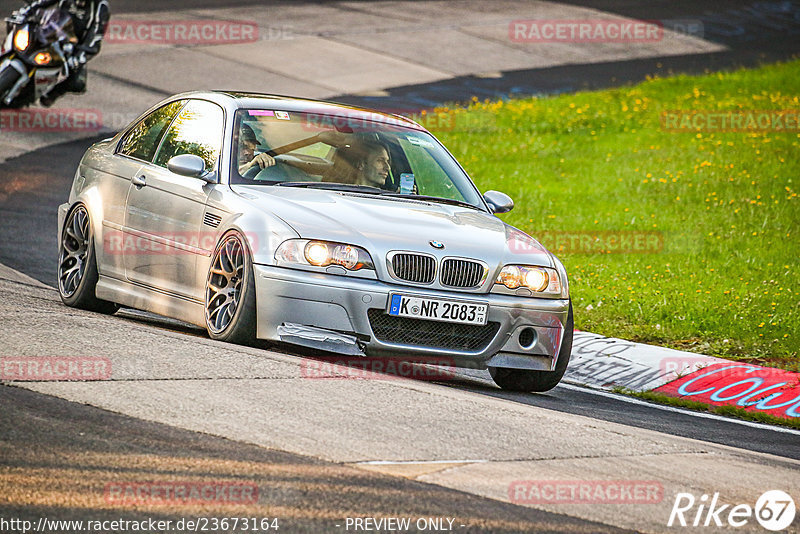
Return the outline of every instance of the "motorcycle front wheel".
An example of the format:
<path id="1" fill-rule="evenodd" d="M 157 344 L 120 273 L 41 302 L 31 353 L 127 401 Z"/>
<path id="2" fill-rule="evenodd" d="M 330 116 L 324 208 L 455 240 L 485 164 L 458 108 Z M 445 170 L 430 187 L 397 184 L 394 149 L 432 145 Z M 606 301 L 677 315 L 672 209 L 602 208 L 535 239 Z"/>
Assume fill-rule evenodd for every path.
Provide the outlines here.
<path id="1" fill-rule="evenodd" d="M 8 67 L 1 72 L 0 73 L 0 105 L 2 105 L 2 101 L 8 91 L 16 82 L 19 78 L 20 74 L 14 68 Z"/>

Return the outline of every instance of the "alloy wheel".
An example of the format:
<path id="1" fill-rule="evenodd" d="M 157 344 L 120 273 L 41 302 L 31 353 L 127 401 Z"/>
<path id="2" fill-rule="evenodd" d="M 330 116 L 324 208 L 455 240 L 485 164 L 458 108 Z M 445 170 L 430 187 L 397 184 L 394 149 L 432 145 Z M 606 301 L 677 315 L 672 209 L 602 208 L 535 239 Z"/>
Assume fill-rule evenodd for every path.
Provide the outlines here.
<path id="1" fill-rule="evenodd" d="M 206 286 L 206 319 L 208 327 L 212 332 L 217 333 L 224 331 L 231 323 L 236 313 L 239 303 L 242 290 L 245 270 L 245 256 L 243 244 L 237 236 L 233 235 L 226 238 L 217 249 L 215 253 Z"/>
<path id="2" fill-rule="evenodd" d="M 86 271 L 86 261 L 89 249 L 90 238 L 89 223 L 89 216 L 84 206 L 78 206 L 70 214 L 64 226 L 61 241 L 58 272 L 59 288 L 63 296 L 70 297 L 76 292 Z"/>

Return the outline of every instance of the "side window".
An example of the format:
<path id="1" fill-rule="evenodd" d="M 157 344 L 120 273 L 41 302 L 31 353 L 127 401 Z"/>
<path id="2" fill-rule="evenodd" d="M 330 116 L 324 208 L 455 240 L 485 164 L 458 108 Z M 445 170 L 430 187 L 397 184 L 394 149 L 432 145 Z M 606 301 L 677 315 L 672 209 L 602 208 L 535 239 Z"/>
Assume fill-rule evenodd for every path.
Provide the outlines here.
<path id="1" fill-rule="evenodd" d="M 221 148 L 224 125 L 224 117 L 222 109 L 218 106 L 210 102 L 199 100 L 191 100 L 176 118 L 164 136 L 155 158 L 154 163 L 165 168 L 168 161 L 174 156 L 184 154 L 193 154 L 201 157 L 205 161 L 207 170 L 213 169 L 216 165 Z"/>
<path id="2" fill-rule="evenodd" d="M 119 153 L 146 161 L 151 161 L 162 136 L 167 127 L 186 102 L 186 100 L 181 100 L 166 105 L 154 111 L 139 122 L 127 133 L 120 146 Z"/>

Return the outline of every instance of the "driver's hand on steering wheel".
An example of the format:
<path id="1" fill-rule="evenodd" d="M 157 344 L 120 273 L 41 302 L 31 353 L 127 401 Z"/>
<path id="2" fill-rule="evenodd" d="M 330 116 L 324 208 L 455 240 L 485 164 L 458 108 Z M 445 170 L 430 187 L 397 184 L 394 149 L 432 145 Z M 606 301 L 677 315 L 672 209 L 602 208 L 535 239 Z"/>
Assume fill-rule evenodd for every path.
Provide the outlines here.
<path id="1" fill-rule="evenodd" d="M 262 153 L 257 155 L 249 162 L 239 167 L 239 173 L 243 174 L 249 170 L 257 165 L 260 169 L 264 169 L 272 166 L 276 164 L 276 160 L 270 155 L 265 153 Z"/>
<path id="2" fill-rule="evenodd" d="M 257 164 L 262 169 L 272 166 L 276 164 L 276 160 L 271 156 L 265 153 L 261 153 L 254 157 L 250 164 L 251 167 Z"/>

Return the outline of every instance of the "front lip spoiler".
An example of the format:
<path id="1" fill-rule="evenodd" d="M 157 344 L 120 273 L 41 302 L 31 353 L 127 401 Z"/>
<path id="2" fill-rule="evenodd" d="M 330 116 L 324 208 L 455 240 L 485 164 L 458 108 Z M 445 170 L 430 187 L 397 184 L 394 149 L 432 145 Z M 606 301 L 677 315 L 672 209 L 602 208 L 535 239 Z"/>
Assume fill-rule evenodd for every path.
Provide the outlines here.
<path id="1" fill-rule="evenodd" d="M 310 348 L 346 355 L 366 357 L 362 346 L 357 337 L 330 330 L 294 323 L 284 323 L 276 328 L 280 341 Z"/>

